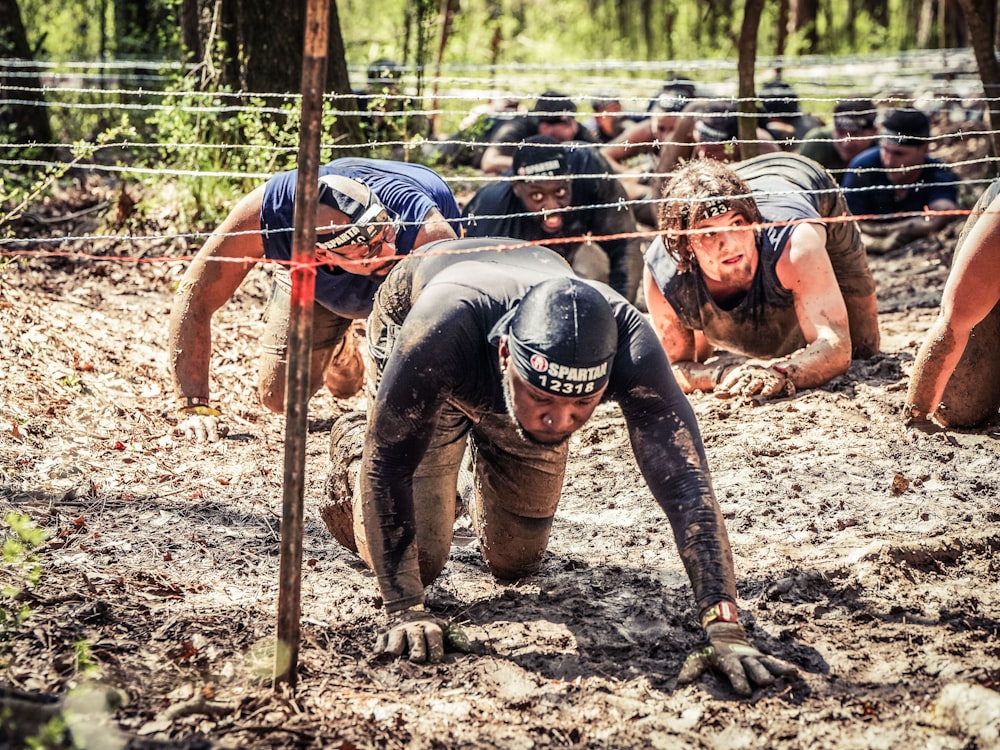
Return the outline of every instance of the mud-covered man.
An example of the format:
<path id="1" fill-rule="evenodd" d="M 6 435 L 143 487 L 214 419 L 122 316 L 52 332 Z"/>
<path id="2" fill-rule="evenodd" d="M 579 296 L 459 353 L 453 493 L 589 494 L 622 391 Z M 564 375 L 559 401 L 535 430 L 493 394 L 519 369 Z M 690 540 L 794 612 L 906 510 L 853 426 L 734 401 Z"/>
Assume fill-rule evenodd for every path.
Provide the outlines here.
<path id="1" fill-rule="evenodd" d="M 971 213 L 959 238 L 942 298 L 940 312 L 918 353 L 911 376 L 903 417 L 907 424 L 920 427 L 934 426 L 963 427 L 974 426 L 996 416 L 1000 405 L 1000 181 L 996 181 L 986 190 Z"/>
<path id="2" fill-rule="evenodd" d="M 456 237 L 459 208 L 447 184 L 431 170 L 422 166 L 382 160 L 345 158 L 320 167 L 319 204 L 317 210 L 317 260 L 326 264 L 317 269 L 313 318 L 310 391 L 313 395 L 325 384 L 335 397 L 346 398 L 359 391 L 363 383 L 363 367 L 351 329 L 352 321 L 368 316 L 376 290 L 394 263 L 392 256 L 406 254 L 431 241 Z M 297 170 L 279 173 L 242 199 L 197 254 L 178 286 L 169 323 L 170 364 L 178 410 L 178 431 L 196 441 L 216 441 L 223 427 L 220 409 L 210 404 L 211 317 L 236 291 L 257 259 L 291 260 L 293 216 Z M 283 412 L 290 305 L 291 279 L 287 265 L 276 266 L 271 296 L 265 312 L 266 321 L 257 387 L 262 405 L 275 412 Z"/>
<path id="3" fill-rule="evenodd" d="M 796 390 L 818 386 L 846 371 L 852 358 L 870 358 L 879 348 L 875 286 L 856 224 L 850 220 L 843 196 L 831 176 L 815 162 L 790 153 L 773 153 L 728 166 L 715 160 L 694 160 L 677 171 L 665 187 L 659 227 L 663 235 L 646 252 L 645 294 L 652 320 L 683 392 L 714 391 L 721 396 L 770 397 L 795 394 Z"/>
<path id="4" fill-rule="evenodd" d="M 427 249 L 431 257 L 405 259 L 390 275 L 378 294 L 368 333 L 378 383 L 366 430 L 345 416 L 333 426 L 331 504 L 323 512 L 328 526 L 343 544 L 357 550 L 376 574 L 390 621 L 375 650 L 420 661 L 443 658 L 446 624 L 424 609 L 424 589 L 444 568 L 451 548 L 460 467 L 468 449 L 472 477 L 463 495 L 487 566 L 498 579 L 516 579 L 537 572 L 544 555 L 561 491 L 571 435 L 585 424 L 601 402 L 617 402 L 624 417 L 639 467 L 668 518 L 690 580 L 709 645 L 686 662 L 681 681 L 692 681 L 708 666 L 721 670 L 741 695 L 794 669 L 752 648 L 737 617 L 732 556 L 695 417 L 673 379 L 654 332 L 640 313 L 605 285 L 576 278 L 560 256 L 542 247 L 483 252 L 515 241 L 482 238 L 436 243 Z M 331 517 L 352 518 L 353 522 L 331 523 Z"/>

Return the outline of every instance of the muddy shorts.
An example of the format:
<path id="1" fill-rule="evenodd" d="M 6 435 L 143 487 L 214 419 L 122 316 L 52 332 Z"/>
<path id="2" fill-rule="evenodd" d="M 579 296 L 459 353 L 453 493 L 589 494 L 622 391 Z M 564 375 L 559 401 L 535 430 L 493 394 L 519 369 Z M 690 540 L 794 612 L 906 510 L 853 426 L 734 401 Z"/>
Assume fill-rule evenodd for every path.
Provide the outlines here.
<path id="1" fill-rule="evenodd" d="M 282 364 L 287 364 L 287 348 L 290 317 L 291 277 L 286 268 L 280 268 L 275 271 L 271 294 L 264 312 L 265 329 L 262 337 L 263 357 L 276 358 Z M 313 352 L 334 348 L 344 337 L 353 321 L 337 315 L 318 303 L 314 303 L 312 331 L 312 347 Z"/>
<path id="2" fill-rule="evenodd" d="M 502 578 L 517 578 L 535 571 L 543 558 L 562 487 L 569 445 L 539 445 L 524 435 L 511 415 L 471 411 L 460 404 L 447 401 L 439 416 L 431 443 L 414 476 L 414 501 L 425 508 L 417 507 L 418 527 L 420 518 L 432 519 L 436 529 L 448 528 L 444 537 L 433 529 L 417 529 L 421 554 L 444 557 L 450 547 L 453 516 L 447 517 L 459 487 L 459 474 L 463 472 L 463 501 L 467 504 L 484 558 L 494 574 Z M 379 289 L 374 310 L 368 321 L 369 365 L 369 387 L 376 387 L 411 303 L 410 284 L 406 274 L 393 273 Z M 442 518 L 435 518 L 434 508 L 442 508 Z"/>

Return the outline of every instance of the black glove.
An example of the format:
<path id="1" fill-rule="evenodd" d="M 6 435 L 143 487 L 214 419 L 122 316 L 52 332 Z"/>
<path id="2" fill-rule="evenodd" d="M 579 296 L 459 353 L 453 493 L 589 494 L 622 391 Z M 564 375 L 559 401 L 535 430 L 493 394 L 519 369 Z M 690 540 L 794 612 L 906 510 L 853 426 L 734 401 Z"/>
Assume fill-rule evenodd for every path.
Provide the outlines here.
<path id="1" fill-rule="evenodd" d="M 766 686 L 774 683 L 776 676 L 790 676 L 798 673 L 795 667 L 780 660 L 762 653 L 749 644 L 743 626 L 735 622 L 713 622 L 706 627 L 709 644 L 688 656 L 678 676 L 678 684 L 687 684 L 700 678 L 707 668 L 713 668 L 725 675 L 736 692 L 743 696 L 750 696 L 753 690 L 751 683 L 756 686 Z"/>
<path id="2" fill-rule="evenodd" d="M 422 604 L 393 615 L 388 631 L 378 637 L 374 650 L 376 655 L 399 657 L 408 652 L 410 662 L 442 662 L 447 645 L 452 650 L 467 653 L 471 651 L 471 644 L 460 628 L 425 611 Z"/>

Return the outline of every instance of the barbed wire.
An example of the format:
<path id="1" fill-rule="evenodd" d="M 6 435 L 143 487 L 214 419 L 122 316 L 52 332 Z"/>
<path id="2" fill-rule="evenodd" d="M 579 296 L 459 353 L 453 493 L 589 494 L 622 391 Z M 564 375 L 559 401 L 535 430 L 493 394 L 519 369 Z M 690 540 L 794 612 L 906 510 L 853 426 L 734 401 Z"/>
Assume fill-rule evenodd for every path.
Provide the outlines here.
<path id="1" fill-rule="evenodd" d="M 259 104 L 263 101 L 297 104 L 301 96 L 290 93 L 209 92 L 77 85 L 76 74 L 97 69 L 115 72 L 140 70 L 191 71 L 193 66 L 145 61 L 111 61 L 100 63 L 44 63 L 0 59 L 0 105 L 59 108 L 66 111 L 149 112 L 171 111 L 227 117 L 245 114 L 290 115 L 290 109 Z M 758 68 L 780 68 L 787 80 L 799 86 L 794 74 L 836 64 L 842 72 L 866 66 L 866 81 L 874 81 L 873 74 L 881 70 L 906 73 L 905 82 L 919 90 L 901 94 L 902 86 L 872 97 L 878 105 L 906 106 L 925 105 L 931 96 L 936 110 L 958 109 L 967 115 L 991 108 L 1000 98 L 985 97 L 974 73 L 976 64 L 970 50 L 908 52 L 885 56 L 866 55 L 758 60 Z M 447 106 L 510 95 L 516 98 L 543 98 L 542 88 L 530 77 L 514 86 L 484 85 L 483 76 L 511 81 L 511 74 L 552 74 L 550 66 L 531 65 L 487 66 L 441 66 L 442 75 L 428 76 L 424 70 L 408 69 L 439 89 L 419 96 L 398 91 L 334 93 L 325 96 L 326 105 L 337 117 L 401 119 L 461 115 Z M 590 104 L 596 85 L 608 86 L 611 72 L 624 92 L 616 97 L 623 103 L 622 116 L 640 120 L 665 78 L 627 79 L 616 75 L 625 72 L 664 73 L 665 63 L 602 61 L 560 66 L 560 70 L 603 74 L 565 81 L 569 102 Z M 293 154 L 295 146 L 240 144 L 161 142 L 125 139 L 98 145 L 83 143 L 0 143 L 0 152 L 22 153 L 31 147 L 71 151 L 83 145 L 106 152 L 118 149 L 131 154 L 148 150 L 160 153 L 204 150 L 210 152 Z M 363 143 L 327 142 L 320 147 L 333 154 L 364 149 L 401 151 L 404 157 L 433 158 L 436 148 L 510 148 L 516 144 L 491 139 L 477 140 L 452 135 L 441 138 L 410 137 L 392 138 L 373 137 Z M 267 180 L 274 172 L 224 169 L 186 169 L 138 164 L 104 164 L 77 158 L 72 168 L 123 177 L 176 177 L 212 179 Z M 56 238 L 0 238 L 0 255 L 52 251 L 11 250 L 15 246 L 87 241 L 162 242 L 169 239 L 195 243 L 213 235 L 211 231 L 160 235 L 69 235 Z M 801 116 L 814 107 L 825 112 L 838 100 L 857 96 L 856 79 L 837 96 L 830 87 L 835 75 L 820 76 L 825 88 L 791 98 L 777 98 L 789 107 L 771 116 Z M 981 118 L 959 122 L 953 133 L 941 129 L 918 141 L 932 145 L 972 138 L 991 139 L 995 133 Z M 619 172 L 570 174 L 564 178 L 572 182 L 588 180 L 662 180 L 671 174 L 639 166 Z M 551 210 L 545 213 L 569 213 L 586 210 L 657 208 L 672 197 L 646 197 Z M 690 100 L 697 103 L 723 98 L 735 104 L 761 104 L 761 97 L 740 98 L 719 93 L 736 82 L 695 81 L 702 92 Z M 693 61 L 669 64 L 670 76 L 735 70 L 732 61 Z M 20 172 L 30 169 L 59 171 L 67 162 L 46 159 L 0 158 L 0 166 Z M 513 175 L 478 174 L 441 175 L 450 185 L 463 187 L 523 179 Z M 22 76 L 42 70 L 48 75 L 69 71 L 67 80 L 56 85 L 12 85 L 8 80 L 12 71 Z M 947 162 L 949 168 L 995 170 L 998 158 L 987 156 Z M 639 140 L 625 145 L 654 152 L 667 146 L 693 147 L 691 140 Z M 468 216 L 467 221 L 538 217 L 540 213 L 527 211 L 513 214 Z M 992 181 L 987 177 L 964 177 L 942 184 L 965 189 Z M 522 107 L 518 112 L 494 112 L 499 119 L 552 113 Z M 599 151 L 609 144 L 576 142 L 570 147 Z M 589 235 L 549 240 L 546 244 L 594 240 Z M 805 140 L 791 137 L 780 144 L 791 151 Z M 338 105 L 349 100 L 360 103 L 357 108 L 341 110 Z M 853 190 L 867 192 L 895 188 L 877 185 Z M 650 95 L 634 93 L 637 86 L 649 84 Z M 581 119 L 589 113 L 567 110 L 566 115 Z M 757 139 L 736 143 L 760 145 L 773 142 Z M 725 117 L 747 116 L 733 112 L 720 114 Z M 835 138 L 812 138 L 830 144 Z M 69 101 L 48 101 L 59 96 Z M 205 106 L 190 103 L 205 100 Z"/>

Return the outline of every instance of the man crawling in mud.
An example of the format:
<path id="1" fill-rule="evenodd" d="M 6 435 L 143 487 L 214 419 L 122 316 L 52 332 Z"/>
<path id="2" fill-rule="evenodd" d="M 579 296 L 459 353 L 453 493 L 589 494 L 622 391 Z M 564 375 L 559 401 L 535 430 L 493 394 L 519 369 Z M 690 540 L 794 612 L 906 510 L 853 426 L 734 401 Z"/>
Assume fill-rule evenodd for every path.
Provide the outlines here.
<path id="1" fill-rule="evenodd" d="M 330 446 L 334 465 L 329 485 L 332 504 L 323 508 L 324 521 L 340 542 L 357 551 L 376 574 L 390 622 L 377 641 L 376 652 L 420 662 L 442 660 L 449 626 L 424 608 L 424 590 L 445 568 L 452 542 L 460 469 L 468 450 L 472 475 L 463 494 L 484 560 L 495 577 L 512 581 L 539 571 L 561 493 L 571 435 L 586 423 L 600 403 L 614 400 L 621 408 L 641 472 L 668 518 L 693 590 L 708 644 L 687 660 L 678 681 L 693 681 L 708 667 L 719 670 L 742 696 L 796 669 L 752 647 L 738 618 L 732 555 L 693 411 L 674 380 L 656 335 L 642 314 L 604 284 L 578 279 L 560 256 L 544 247 L 493 249 L 516 244 L 513 240 L 467 238 L 434 243 L 425 249 L 430 255 L 402 261 L 379 290 L 368 328 L 376 388 L 365 429 L 363 415 L 345 415 L 334 424 Z"/>
<path id="2" fill-rule="evenodd" d="M 869 358 L 880 348 L 875 287 L 859 231 L 833 178 L 815 162 L 795 154 L 774 152 L 730 166 L 714 160 L 693 160 L 674 173 L 664 188 L 659 227 L 663 234 L 646 251 L 645 295 L 651 318 L 683 392 L 713 391 L 719 396 L 767 397 L 792 395 L 799 389 L 819 386 L 848 369 L 852 358 Z"/>
<path id="3" fill-rule="evenodd" d="M 962 427 L 975 426 L 997 415 L 1000 405 L 1000 259 L 1000 181 L 995 181 L 982 195 L 969 217 L 958 240 L 950 273 L 943 293 L 940 312 L 918 353 L 912 374 L 903 417 L 908 425 L 920 427 Z"/>

